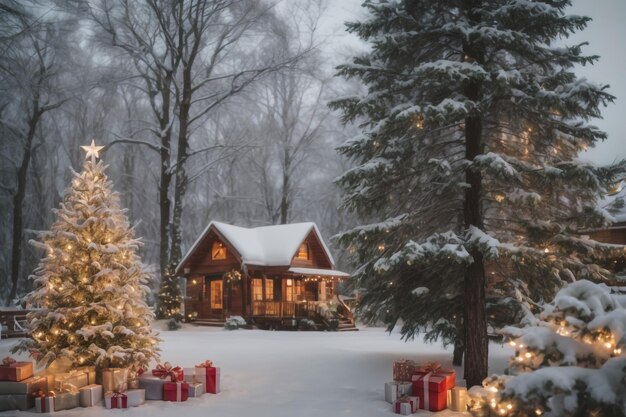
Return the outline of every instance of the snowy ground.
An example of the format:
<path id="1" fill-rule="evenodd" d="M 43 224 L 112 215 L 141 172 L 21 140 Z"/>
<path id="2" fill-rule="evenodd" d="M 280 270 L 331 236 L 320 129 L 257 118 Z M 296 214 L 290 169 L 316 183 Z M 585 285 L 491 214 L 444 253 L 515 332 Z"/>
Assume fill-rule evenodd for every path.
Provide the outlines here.
<path id="1" fill-rule="evenodd" d="M 428 345 L 418 341 L 403 343 L 397 334 L 390 335 L 380 328 L 363 328 L 358 332 L 277 332 L 254 330 L 225 331 L 221 329 L 188 326 L 176 332 L 162 331 L 162 359 L 188 368 L 206 359 L 212 359 L 221 369 L 222 394 L 214 395 L 206 394 L 200 398 L 191 398 L 185 403 L 150 401 L 143 406 L 127 410 L 107 410 L 102 407 L 82 408 L 54 413 L 59 416 L 107 416 L 111 415 L 164 417 L 173 415 L 230 417 L 249 416 L 261 417 L 392 416 L 391 405 L 385 402 L 383 392 L 384 382 L 391 380 L 391 364 L 394 359 L 405 358 L 421 361 L 438 361 L 445 365 L 450 365 L 451 352 L 443 350 L 439 344 Z M 490 373 L 502 371 L 511 352 L 509 348 L 491 344 L 490 349 Z M 0 344 L 0 357 L 5 357 L 15 340 L 3 340 Z M 441 417 L 456 415 L 451 412 L 431 413 L 422 411 L 416 415 Z M 9 411 L 0 413 L 0 416 L 24 416 L 35 415 L 28 412 Z"/>

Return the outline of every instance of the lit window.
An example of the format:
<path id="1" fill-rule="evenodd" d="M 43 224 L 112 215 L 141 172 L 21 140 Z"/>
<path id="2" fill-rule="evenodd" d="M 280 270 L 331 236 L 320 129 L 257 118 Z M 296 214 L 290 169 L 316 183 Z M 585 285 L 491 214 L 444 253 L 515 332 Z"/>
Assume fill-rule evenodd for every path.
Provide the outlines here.
<path id="1" fill-rule="evenodd" d="M 297 253 L 296 258 L 305 260 L 309 260 L 309 248 L 307 243 L 303 243 L 299 248 Z"/>
<path id="2" fill-rule="evenodd" d="M 210 290 L 211 292 L 211 309 L 222 309 L 222 280 L 215 280 L 211 282 Z"/>
<path id="3" fill-rule="evenodd" d="M 212 260 L 225 260 L 226 258 L 226 248 L 223 244 L 223 243 L 219 241 L 215 241 L 212 246 Z"/>
<path id="4" fill-rule="evenodd" d="M 262 279 L 258 279 L 256 278 L 252 280 L 252 289 L 253 301 L 259 301 L 263 300 L 262 285 Z"/>
<path id="5" fill-rule="evenodd" d="M 265 299 L 268 300 L 273 301 L 274 299 L 274 281 L 271 279 L 266 279 L 265 284 Z"/>

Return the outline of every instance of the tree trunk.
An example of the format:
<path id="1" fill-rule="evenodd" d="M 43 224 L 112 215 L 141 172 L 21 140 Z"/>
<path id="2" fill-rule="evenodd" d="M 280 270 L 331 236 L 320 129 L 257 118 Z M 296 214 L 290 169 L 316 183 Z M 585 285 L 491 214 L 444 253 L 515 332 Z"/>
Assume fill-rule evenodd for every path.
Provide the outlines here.
<path id="1" fill-rule="evenodd" d="M 462 364 L 464 353 L 464 342 L 462 338 L 457 338 L 454 343 L 454 347 L 452 365 L 455 366 L 461 366 Z"/>
<path id="2" fill-rule="evenodd" d="M 464 375 L 468 386 L 481 385 L 483 379 L 487 377 L 488 367 L 488 348 L 487 325 L 485 307 L 485 276 L 483 254 L 478 250 L 472 247 L 470 251 L 473 261 L 466 270 L 464 280 L 465 299 L 464 310 L 464 340 L 465 350 Z M 475 227 L 482 230 L 484 228 L 481 207 L 481 199 L 482 177 L 480 171 L 469 168 L 465 171 L 466 181 L 469 186 L 465 191 L 464 210 L 464 220 L 465 228 Z M 482 152 L 482 119 L 479 111 L 474 111 L 465 118 L 465 130 L 466 160 L 471 161 Z M 472 60 L 481 64 L 484 59 L 482 48 L 469 40 L 464 42 L 463 50 L 466 60 Z M 468 81 L 464 87 L 464 93 L 467 98 L 475 102 L 479 101 L 482 95 L 480 81 Z M 465 6 L 468 11 L 469 18 L 475 20 L 479 18 L 473 10 L 478 0 L 465 0 Z"/>
<path id="3" fill-rule="evenodd" d="M 171 242 L 170 265 L 174 268 L 179 263 L 182 258 L 182 226 L 183 200 L 186 192 L 187 184 L 187 178 L 185 169 L 185 165 L 187 157 L 189 124 L 189 118 L 192 94 L 191 79 L 191 69 L 188 67 L 183 70 L 183 83 L 182 98 L 178 110 L 178 120 L 179 124 L 178 141 L 176 168 L 176 180 L 174 194 L 174 206 L 172 224 L 172 237 Z"/>
<path id="4" fill-rule="evenodd" d="M 8 301 L 15 299 L 17 293 L 19 278 L 21 255 L 21 249 L 23 230 L 23 204 L 26 192 L 27 178 L 27 174 L 32 154 L 32 144 L 36 129 L 38 123 L 41 115 L 38 99 L 35 99 L 33 106 L 33 113 L 29 121 L 29 129 L 25 139 L 24 152 L 20 166 L 17 173 L 17 181 L 15 193 L 13 197 L 12 252 L 11 277 L 12 283 Z"/>
<path id="5" fill-rule="evenodd" d="M 162 94 L 162 112 L 159 117 L 161 133 L 160 142 L 161 142 L 160 155 L 161 164 L 160 169 L 159 198 L 160 221 L 159 228 L 160 235 L 159 250 L 159 256 L 161 277 L 168 274 L 170 251 L 169 229 L 170 223 L 171 201 L 169 197 L 169 193 L 172 177 L 170 170 L 170 160 L 171 154 L 170 150 L 171 142 L 170 103 L 170 94 L 171 74 L 167 74 L 165 78 L 163 84 L 160 89 Z"/>

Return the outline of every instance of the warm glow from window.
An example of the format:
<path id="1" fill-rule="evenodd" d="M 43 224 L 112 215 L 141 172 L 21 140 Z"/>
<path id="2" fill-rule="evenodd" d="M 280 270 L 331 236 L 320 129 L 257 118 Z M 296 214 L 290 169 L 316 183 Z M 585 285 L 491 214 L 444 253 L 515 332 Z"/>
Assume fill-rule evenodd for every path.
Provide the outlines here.
<path id="1" fill-rule="evenodd" d="M 307 243 L 303 243 L 299 248 L 296 257 L 298 259 L 309 260 L 309 248 Z"/>
<path id="2" fill-rule="evenodd" d="M 266 279 L 265 282 L 265 299 L 271 301 L 275 300 L 274 299 L 274 281 L 271 279 Z"/>
<path id="3" fill-rule="evenodd" d="M 211 282 L 210 290 L 211 292 L 211 309 L 222 309 L 222 280 L 215 280 Z"/>
<path id="4" fill-rule="evenodd" d="M 211 252 L 212 256 L 212 260 L 225 260 L 226 258 L 226 248 L 223 244 L 223 243 L 219 241 L 215 241 L 212 246 L 212 250 Z"/>
<path id="5" fill-rule="evenodd" d="M 259 301 L 263 300 L 262 285 L 262 279 L 260 279 L 256 278 L 252 280 L 252 289 L 253 301 Z"/>

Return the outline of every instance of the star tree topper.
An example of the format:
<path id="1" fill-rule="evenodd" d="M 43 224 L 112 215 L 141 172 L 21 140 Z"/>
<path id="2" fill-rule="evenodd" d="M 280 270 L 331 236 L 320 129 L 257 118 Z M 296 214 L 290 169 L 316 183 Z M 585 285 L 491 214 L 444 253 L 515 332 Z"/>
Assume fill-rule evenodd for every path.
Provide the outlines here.
<path id="1" fill-rule="evenodd" d="M 86 153 L 85 159 L 86 158 L 87 159 L 91 157 L 91 161 L 94 165 L 99 157 L 99 152 L 105 147 L 103 146 L 96 146 L 94 139 L 92 139 L 91 144 L 88 146 L 81 146 L 81 147 Z"/>

